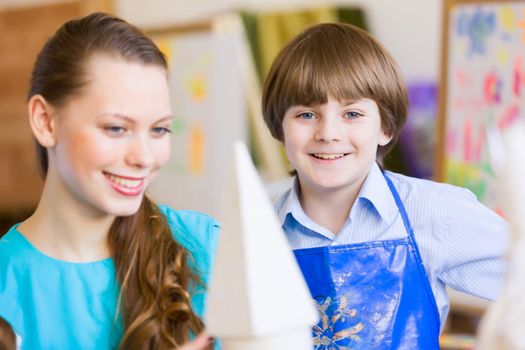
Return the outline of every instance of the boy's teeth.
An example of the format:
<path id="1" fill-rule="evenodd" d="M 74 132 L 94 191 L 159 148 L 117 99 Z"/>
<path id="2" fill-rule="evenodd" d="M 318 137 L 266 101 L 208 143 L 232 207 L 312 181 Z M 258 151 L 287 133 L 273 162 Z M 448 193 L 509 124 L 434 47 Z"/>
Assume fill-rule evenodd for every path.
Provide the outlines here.
<path id="1" fill-rule="evenodd" d="M 133 188 L 137 187 L 141 185 L 142 180 L 132 180 L 126 179 L 110 174 L 106 175 L 108 176 L 110 180 L 122 186 L 129 188 Z"/>
<path id="2" fill-rule="evenodd" d="M 320 159 L 331 160 L 343 157 L 345 155 L 341 153 L 338 154 L 314 154 L 315 157 Z"/>

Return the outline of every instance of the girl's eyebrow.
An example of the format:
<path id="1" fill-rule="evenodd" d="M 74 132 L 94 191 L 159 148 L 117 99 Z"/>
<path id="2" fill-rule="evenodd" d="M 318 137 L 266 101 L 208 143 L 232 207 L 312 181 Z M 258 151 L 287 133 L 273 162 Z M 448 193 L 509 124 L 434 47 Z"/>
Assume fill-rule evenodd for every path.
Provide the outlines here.
<path id="1" fill-rule="evenodd" d="M 98 116 L 100 117 L 106 116 L 115 117 L 121 119 L 122 119 L 128 122 L 133 123 L 135 122 L 135 119 L 132 118 L 126 115 L 125 115 L 118 113 L 103 113 Z M 169 115 L 162 117 L 155 121 L 154 123 L 164 122 L 165 121 L 169 121 L 173 119 L 173 117 L 172 115 Z"/>
<path id="2" fill-rule="evenodd" d="M 167 115 L 169 116 L 162 117 L 155 122 L 156 123 L 167 121 L 171 121 L 173 118 L 173 116 L 171 115 Z"/>
<path id="3" fill-rule="evenodd" d="M 98 117 L 112 117 L 124 120 L 125 121 L 132 123 L 136 122 L 135 121 L 134 119 L 126 115 L 118 113 L 106 112 L 104 112 L 100 114 L 99 113 Z"/>

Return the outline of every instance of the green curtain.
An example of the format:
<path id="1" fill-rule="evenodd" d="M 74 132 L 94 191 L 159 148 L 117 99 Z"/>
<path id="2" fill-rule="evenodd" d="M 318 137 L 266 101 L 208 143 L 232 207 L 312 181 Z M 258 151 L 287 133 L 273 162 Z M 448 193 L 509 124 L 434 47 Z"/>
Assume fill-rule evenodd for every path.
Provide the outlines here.
<path id="1" fill-rule="evenodd" d="M 245 12 L 241 14 L 259 78 L 262 82 L 279 50 L 290 40 L 309 26 L 320 23 L 329 22 L 344 22 L 351 23 L 364 29 L 369 30 L 367 24 L 364 13 L 360 8 L 345 8 L 322 7 L 313 9 L 290 12 L 262 13 L 258 14 Z"/>

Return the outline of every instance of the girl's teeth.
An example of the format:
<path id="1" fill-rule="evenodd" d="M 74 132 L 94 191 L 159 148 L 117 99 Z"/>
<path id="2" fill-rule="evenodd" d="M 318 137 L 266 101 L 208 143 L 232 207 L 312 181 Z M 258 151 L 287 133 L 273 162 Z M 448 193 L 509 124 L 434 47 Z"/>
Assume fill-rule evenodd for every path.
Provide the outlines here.
<path id="1" fill-rule="evenodd" d="M 108 178 L 113 182 L 118 184 L 124 187 L 131 188 L 135 188 L 140 186 L 142 182 L 142 180 L 133 180 L 121 178 L 114 175 L 108 174 Z"/>
<path id="2" fill-rule="evenodd" d="M 343 154 L 314 154 L 315 157 L 321 159 L 327 160 L 331 160 L 343 157 L 345 155 Z"/>

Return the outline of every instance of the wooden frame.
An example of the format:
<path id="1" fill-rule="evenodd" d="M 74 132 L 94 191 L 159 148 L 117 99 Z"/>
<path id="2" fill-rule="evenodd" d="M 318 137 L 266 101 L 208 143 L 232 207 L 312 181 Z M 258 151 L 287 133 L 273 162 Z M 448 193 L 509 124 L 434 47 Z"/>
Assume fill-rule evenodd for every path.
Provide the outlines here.
<path id="1" fill-rule="evenodd" d="M 76 0 L 57 2 L 50 4 L 8 8 L 0 11 L 0 48 L 3 54 L 0 58 L 0 122 L 2 126 L 0 130 L 0 166 L 1 172 L 0 179 L 0 221 L 18 220 L 20 213 L 26 213 L 32 211 L 36 206 L 41 193 L 42 183 L 37 170 L 33 140 L 27 119 L 26 98 L 32 66 L 39 51 L 46 41 L 62 23 L 72 18 L 83 16 L 95 11 L 113 12 L 113 0 Z"/>
<path id="2" fill-rule="evenodd" d="M 500 29 L 500 13 L 508 8 L 514 9 L 523 5 L 525 10 L 525 2 L 518 0 L 508 0 L 504 1 L 492 0 L 444 0 L 443 7 L 443 24 L 441 40 L 441 66 L 438 117 L 438 147 L 436 157 L 436 180 L 451 183 L 462 186 L 471 187 L 467 184 L 456 182 L 447 175 L 449 156 L 447 152 L 449 136 L 447 132 L 448 122 L 457 116 L 455 109 L 449 114 L 449 105 L 457 100 L 449 101 L 449 95 L 453 93 L 456 82 L 450 81 L 451 73 L 456 75 L 456 67 L 449 67 L 454 61 L 451 57 L 455 57 L 455 52 L 451 51 L 451 47 L 459 37 L 454 30 L 458 30 L 451 18 L 455 15 L 460 16 L 454 11 L 462 11 L 466 13 L 470 11 L 493 11 L 495 24 L 494 35 Z M 480 198 L 486 204 L 494 209 L 499 209 L 498 204 L 494 202 L 494 194 L 488 193 L 486 198 L 475 189 L 471 188 Z M 517 30 L 525 31 L 525 11 L 516 11 L 515 15 Z M 496 55 L 491 51 L 485 59 L 495 65 Z M 475 136 L 479 142 L 484 144 L 481 139 L 486 136 L 480 130 Z M 482 149 L 484 160 L 488 165 L 486 149 Z M 506 103 L 504 92 L 507 91 L 502 88 L 503 100 L 502 104 Z M 519 106 L 524 114 L 525 108 L 522 101 Z M 485 110 L 498 109 L 489 105 Z M 463 174 L 465 179 L 469 179 L 470 174 Z M 464 146 L 468 141 L 462 140 Z M 484 87 L 477 85 L 482 91 Z M 473 113 L 477 119 L 480 116 Z M 483 108 L 482 104 L 476 108 Z M 509 62 L 514 58 L 509 58 Z M 525 91 L 525 86 L 521 89 Z M 480 70 L 479 75 L 483 74 Z M 476 79 L 482 80 L 477 76 Z"/>

